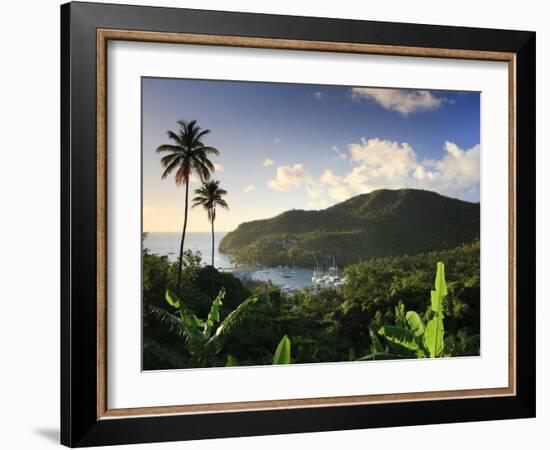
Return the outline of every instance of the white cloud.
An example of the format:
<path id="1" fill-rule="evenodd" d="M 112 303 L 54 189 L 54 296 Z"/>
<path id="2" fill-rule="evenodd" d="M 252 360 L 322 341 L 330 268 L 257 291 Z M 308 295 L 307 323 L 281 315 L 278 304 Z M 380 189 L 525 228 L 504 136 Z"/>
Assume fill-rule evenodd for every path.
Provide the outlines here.
<path id="1" fill-rule="evenodd" d="M 245 193 L 248 193 L 255 190 L 255 185 L 251 184 L 249 185 L 248 185 L 243 189 Z"/>
<path id="2" fill-rule="evenodd" d="M 317 181 L 313 177 L 303 164 L 296 164 L 293 166 L 281 166 L 277 168 L 276 174 L 276 178 L 268 182 L 268 186 L 273 189 L 282 192 L 288 192 L 300 189 L 303 189 L 309 199 L 308 207 L 316 209 L 324 208 L 328 206 L 325 187 Z"/>
<path id="3" fill-rule="evenodd" d="M 312 93 L 313 97 L 317 99 L 321 99 L 323 96 L 322 92 L 320 91 L 316 91 Z"/>
<path id="4" fill-rule="evenodd" d="M 474 201 L 478 200 L 480 172 L 480 146 L 476 145 L 469 149 L 463 149 L 449 140 L 443 144 L 441 158 L 420 160 L 414 148 L 409 144 L 375 138 L 371 139 L 362 138 L 359 143 L 353 143 L 348 146 L 352 167 L 342 174 L 335 173 L 332 169 L 325 169 L 318 178 L 314 177 L 303 164 L 287 165 L 277 167 L 275 178 L 267 182 L 270 188 L 280 192 L 303 191 L 309 199 L 308 208 L 320 209 L 362 193 L 368 193 L 378 189 L 391 189 L 412 188 L 432 190 L 448 196 Z"/>
<path id="5" fill-rule="evenodd" d="M 418 165 L 415 169 L 413 173 L 413 177 L 419 180 L 432 179 L 435 177 L 434 173 L 425 170 L 424 166 L 420 165 Z"/>
<path id="6" fill-rule="evenodd" d="M 276 137 L 275 139 L 274 137 L 274 142 L 277 143 L 278 143 L 282 140 L 280 138 Z"/>
<path id="7" fill-rule="evenodd" d="M 373 169 L 368 173 L 369 177 L 373 177 L 390 181 L 402 178 L 405 174 L 416 166 L 416 154 L 410 145 L 406 143 L 399 143 L 387 140 L 381 140 L 377 138 L 367 140 L 363 137 L 360 143 L 349 144 L 349 148 L 351 156 L 354 161 L 362 163 L 364 166 Z"/>
<path id="8" fill-rule="evenodd" d="M 336 176 L 330 169 L 325 169 L 321 177 L 320 178 L 320 182 L 323 183 L 333 186 L 336 186 L 340 184 L 342 179 L 340 176 Z"/>
<path id="9" fill-rule="evenodd" d="M 374 101 L 386 109 L 392 111 L 396 111 L 405 116 L 417 112 L 434 110 L 439 108 L 445 102 L 449 102 L 446 98 L 436 96 L 429 91 L 423 90 L 389 89 L 373 88 L 351 88 L 352 99 L 360 100 L 364 99 Z"/>
<path id="10" fill-rule="evenodd" d="M 266 167 L 270 167 L 273 166 L 274 162 L 273 160 L 269 159 L 265 159 L 263 163 L 261 164 Z"/>
<path id="11" fill-rule="evenodd" d="M 312 177 L 302 164 L 296 164 L 293 166 L 281 166 L 277 168 L 276 177 L 275 179 L 268 182 L 268 186 L 278 191 L 287 192 L 299 188 L 307 186 L 312 181 Z"/>
<path id="12" fill-rule="evenodd" d="M 326 186 L 328 194 L 333 200 L 342 201 L 355 195 L 381 189 L 415 188 L 432 190 L 442 194 L 460 198 L 476 200 L 476 193 L 479 188 L 480 166 L 479 144 L 466 150 L 460 148 L 454 143 L 446 141 L 443 148 L 445 152 L 441 159 L 419 161 L 416 153 L 410 144 L 378 139 L 362 139 L 360 143 L 349 144 L 352 160 L 356 165 L 346 174 L 340 177 L 327 168 L 319 179 L 320 183 Z"/>
<path id="13" fill-rule="evenodd" d="M 214 163 L 214 165 L 215 171 L 220 172 L 225 170 L 224 166 L 222 164 Z"/>
<path id="14" fill-rule="evenodd" d="M 435 169 L 434 173 L 439 174 L 439 185 L 447 191 L 458 191 L 475 187 L 479 183 L 480 171 L 480 146 L 478 145 L 466 150 L 461 149 L 454 143 L 447 141 L 444 147 L 447 153 L 443 159 L 435 163 Z"/>

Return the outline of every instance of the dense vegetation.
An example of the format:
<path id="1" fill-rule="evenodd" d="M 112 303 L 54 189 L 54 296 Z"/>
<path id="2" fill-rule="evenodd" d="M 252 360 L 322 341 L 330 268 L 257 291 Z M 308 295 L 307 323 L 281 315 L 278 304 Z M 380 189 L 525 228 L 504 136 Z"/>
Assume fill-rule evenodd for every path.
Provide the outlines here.
<path id="1" fill-rule="evenodd" d="M 220 251 L 234 255 L 237 261 L 244 264 L 277 265 L 294 265 L 311 268 L 316 260 L 321 264 L 329 263 L 334 255 L 340 264 L 352 264 L 366 258 L 407 254 L 417 254 L 434 250 L 450 249 L 479 237 L 479 204 L 450 198 L 428 191 L 409 189 L 395 190 L 380 190 L 367 194 L 359 195 L 326 209 L 317 211 L 291 210 L 272 218 L 243 223 L 234 231 L 226 235 L 220 244 Z"/>
<path id="2" fill-rule="evenodd" d="M 227 192 L 212 176 L 217 166 L 210 160 L 221 152 L 205 143 L 210 131 L 198 126 L 196 120 L 178 120 L 176 131 L 167 130 L 168 142 L 158 146 L 163 178 L 172 177 L 178 187 L 184 188 L 184 218 L 177 262 L 143 249 L 143 366 L 144 370 L 222 366 L 329 362 L 398 358 L 418 358 L 479 354 L 479 205 L 445 197 L 433 192 L 409 189 L 381 190 L 351 198 L 327 209 L 318 211 L 291 210 L 273 218 L 244 223 L 223 238 L 219 250 L 234 255 L 237 262 L 245 264 L 313 266 L 316 262 L 324 266 L 335 258 L 340 267 L 345 267 L 343 288 L 303 289 L 288 295 L 270 283 L 242 282 L 230 273 L 219 272 L 214 266 L 216 208 L 228 209 Z M 188 220 L 190 179 L 196 175 L 202 183 L 191 200 L 192 207 L 202 207 L 209 221 L 212 239 L 210 265 L 203 266 L 200 255 L 184 249 Z"/>
<path id="3" fill-rule="evenodd" d="M 438 314 L 431 300 L 437 261 L 445 262 L 446 290 L 441 299 L 441 311 L 445 332 L 445 351 L 436 356 L 479 355 L 479 240 L 452 249 L 409 256 L 373 258 L 346 267 L 347 282 L 342 290 L 325 289 L 315 292 L 307 288 L 290 295 L 282 294 L 280 289 L 270 283 L 242 282 L 231 274 L 220 272 L 210 266 L 201 266 L 200 256 L 188 251 L 184 253 L 181 287 L 177 288 L 177 263 L 170 263 L 166 257 L 143 252 L 143 301 L 144 305 L 143 364 L 145 370 L 205 366 L 273 364 L 283 353 L 289 357 L 292 344 L 291 363 L 331 362 L 366 359 L 419 357 L 418 351 L 404 345 L 387 330 L 400 327 L 410 333 L 411 329 L 407 319 L 412 311 L 426 327 Z M 215 351 L 202 353 L 200 346 L 207 341 L 199 337 L 191 344 L 188 338 L 168 316 L 184 318 L 175 306 L 176 302 L 198 319 L 194 326 L 202 333 L 209 317 L 215 318 L 207 331 L 208 339 L 215 335 L 214 326 L 219 327 L 239 306 L 246 311 L 234 326 L 216 342 Z M 224 301 L 216 301 L 222 291 Z M 167 301 L 168 289 L 172 304 Z M 212 316 L 214 306 L 217 312 Z"/>

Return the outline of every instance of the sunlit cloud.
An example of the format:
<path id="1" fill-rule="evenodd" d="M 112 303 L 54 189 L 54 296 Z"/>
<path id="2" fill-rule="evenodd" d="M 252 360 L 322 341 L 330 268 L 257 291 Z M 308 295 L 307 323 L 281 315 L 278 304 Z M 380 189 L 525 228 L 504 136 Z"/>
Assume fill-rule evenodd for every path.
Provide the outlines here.
<path id="1" fill-rule="evenodd" d="M 388 189 L 413 188 L 432 190 L 445 195 L 466 199 L 478 192 L 480 176 L 480 149 L 478 144 L 469 149 L 462 149 L 452 142 L 446 141 L 443 146 L 444 153 L 441 159 L 419 161 L 417 154 L 411 145 L 404 143 L 374 138 L 375 139 L 363 139 L 358 143 L 349 144 L 349 148 L 354 166 L 349 172 L 341 176 L 334 174 L 330 169 L 326 169 L 318 180 L 326 187 L 328 195 L 334 200 L 342 201 L 356 195 L 384 188 Z"/>
<path id="2" fill-rule="evenodd" d="M 303 164 L 296 164 L 293 166 L 281 166 L 277 168 L 276 174 L 276 178 L 268 182 L 268 186 L 273 189 L 280 192 L 289 192 L 301 189 L 304 190 L 309 200 L 308 207 L 316 209 L 322 208 L 328 206 L 324 187 L 320 182 L 316 181 L 309 171 L 305 167 Z"/>
<path id="3" fill-rule="evenodd" d="M 274 162 L 273 160 L 267 158 L 263 161 L 262 165 L 266 167 L 270 167 L 273 166 Z"/>
<path id="4" fill-rule="evenodd" d="M 310 173 L 305 168 L 303 164 L 296 164 L 293 166 L 281 166 L 277 168 L 275 179 L 268 182 L 268 186 L 275 190 L 283 192 L 288 192 L 308 185 L 313 179 Z"/>
<path id="5" fill-rule="evenodd" d="M 220 172 L 225 170 L 225 169 L 223 165 L 218 163 L 214 163 L 214 167 L 216 172 Z"/>
<path id="6" fill-rule="evenodd" d="M 351 91 L 352 98 L 359 100 L 363 100 L 374 101 L 386 109 L 391 111 L 395 111 L 406 117 L 410 114 L 418 112 L 429 111 L 437 109 L 444 103 L 449 101 L 444 97 L 436 96 L 432 92 L 425 90 L 392 89 L 370 88 L 352 88 Z"/>
<path id="7" fill-rule="evenodd" d="M 325 169 L 321 177 L 320 178 L 320 182 L 323 183 L 333 186 L 338 186 L 341 182 L 343 177 L 337 176 L 329 169 Z"/>
<path id="8" fill-rule="evenodd" d="M 254 187 L 256 186 L 252 184 L 248 185 L 242 190 L 246 193 L 248 193 L 253 191 L 257 188 Z"/>

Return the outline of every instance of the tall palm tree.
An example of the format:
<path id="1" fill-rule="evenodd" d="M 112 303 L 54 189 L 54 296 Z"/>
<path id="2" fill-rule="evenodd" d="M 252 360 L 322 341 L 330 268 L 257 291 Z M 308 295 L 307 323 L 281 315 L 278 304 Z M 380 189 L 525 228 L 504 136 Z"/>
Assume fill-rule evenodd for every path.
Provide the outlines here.
<path id="1" fill-rule="evenodd" d="M 177 283 L 178 291 L 180 287 L 184 243 L 188 218 L 188 206 L 189 184 L 191 176 L 197 174 L 202 183 L 210 179 L 211 174 L 215 169 L 213 164 L 209 158 L 212 155 L 219 155 L 218 149 L 204 144 L 202 139 L 211 131 L 207 129 L 202 129 L 196 124 L 196 120 L 189 121 L 178 120 L 179 129 L 177 133 L 170 130 L 167 131 L 169 139 L 175 143 L 160 145 L 156 150 L 157 153 L 169 153 L 161 158 L 161 163 L 164 168 L 162 176 L 163 179 L 175 171 L 175 181 L 178 186 L 185 185 L 185 200 L 184 219 L 182 235 L 180 244 Z"/>
<path id="2" fill-rule="evenodd" d="M 201 206 L 206 210 L 208 218 L 211 224 L 212 244 L 212 267 L 214 267 L 214 250 L 215 246 L 214 227 L 214 223 L 216 216 L 216 209 L 218 206 L 228 210 L 228 206 L 226 202 L 223 198 L 227 193 L 227 191 L 218 187 L 220 182 L 216 180 L 212 180 L 203 183 L 201 187 L 195 190 L 195 196 L 193 199 L 193 203 L 192 207 Z"/>

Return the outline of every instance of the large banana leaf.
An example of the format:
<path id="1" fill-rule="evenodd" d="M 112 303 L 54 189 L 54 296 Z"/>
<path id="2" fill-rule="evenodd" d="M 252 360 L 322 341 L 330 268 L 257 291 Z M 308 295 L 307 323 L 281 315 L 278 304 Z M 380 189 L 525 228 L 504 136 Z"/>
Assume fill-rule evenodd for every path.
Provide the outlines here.
<path id="1" fill-rule="evenodd" d="M 177 295 L 169 290 L 166 290 L 165 296 L 167 303 L 179 310 L 181 320 L 189 327 L 203 328 L 205 326 L 204 322 L 195 315 L 190 309 L 185 306 L 184 302 L 179 299 Z"/>
<path id="2" fill-rule="evenodd" d="M 435 285 L 435 289 L 440 292 L 441 292 L 442 296 L 446 296 L 447 294 L 447 289 L 445 277 L 445 270 L 444 263 L 440 261 L 437 264 L 437 268 Z"/>
<path id="3" fill-rule="evenodd" d="M 187 312 L 180 309 L 180 314 L 183 318 L 177 316 L 161 308 L 154 306 L 150 306 L 149 309 L 153 317 L 158 319 L 165 324 L 172 333 L 186 338 L 186 341 L 190 346 L 193 351 L 199 346 L 203 344 L 205 340 L 198 328 L 189 324 L 192 320 L 186 317 Z"/>
<path id="4" fill-rule="evenodd" d="M 427 349 L 431 358 L 439 357 L 442 353 L 444 348 L 444 335 L 443 322 L 442 318 L 440 314 L 438 314 L 429 321 L 426 327 L 424 334 L 424 344 Z"/>
<path id="5" fill-rule="evenodd" d="M 400 300 L 395 308 L 395 322 L 397 326 L 405 328 L 406 326 L 405 307 L 402 301 L 401 302 Z"/>
<path id="6" fill-rule="evenodd" d="M 408 311 L 406 314 L 406 320 L 409 327 L 416 337 L 420 337 L 424 334 L 425 328 L 423 323 L 419 315 L 414 311 Z"/>
<path id="7" fill-rule="evenodd" d="M 258 298 L 254 296 L 245 300 L 226 317 L 221 323 L 216 330 L 215 334 L 207 341 L 206 345 L 213 345 L 223 337 L 230 333 L 232 329 L 242 321 L 247 311 L 258 299 Z"/>
<path id="8" fill-rule="evenodd" d="M 179 309 L 181 304 L 181 302 L 179 298 L 175 294 L 168 290 L 166 290 L 165 296 L 167 303 L 177 309 Z"/>
<path id="9" fill-rule="evenodd" d="M 289 338 L 285 335 L 281 340 L 278 345 L 274 355 L 273 361 L 273 365 L 289 364 L 291 359 L 291 342 Z"/>
<path id="10" fill-rule="evenodd" d="M 424 345 L 428 351 L 431 358 L 442 356 L 444 348 L 443 306 L 444 298 L 447 294 L 447 290 L 444 265 L 442 262 L 437 262 L 437 271 L 434 285 L 436 289 L 431 291 L 431 308 L 435 315 L 427 324 L 424 334 Z"/>
<path id="11" fill-rule="evenodd" d="M 371 352 L 374 353 L 384 353 L 386 350 L 383 346 L 375 332 L 374 332 L 370 326 L 369 327 L 369 334 L 371 342 Z"/>
<path id="12" fill-rule="evenodd" d="M 413 350 L 418 350 L 419 346 L 415 338 L 415 335 L 409 330 L 401 327 L 386 325 L 379 329 L 379 334 L 386 337 L 389 341 L 402 346 L 408 349 Z"/>
<path id="13" fill-rule="evenodd" d="M 203 333 L 204 337 L 210 337 L 213 326 L 220 321 L 220 309 L 223 303 L 223 300 L 225 296 L 225 289 L 223 288 L 219 291 L 218 295 L 212 304 L 211 309 L 208 315 L 207 320 L 204 326 Z"/>
<path id="14" fill-rule="evenodd" d="M 159 307 L 153 306 L 149 306 L 149 310 L 152 316 L 159 320 L 166 325 L 171 332 L 179 336 L 186 337 L 187 335 L 184 328 L 181 323 L 181 319 L 173 314 Z"/>

